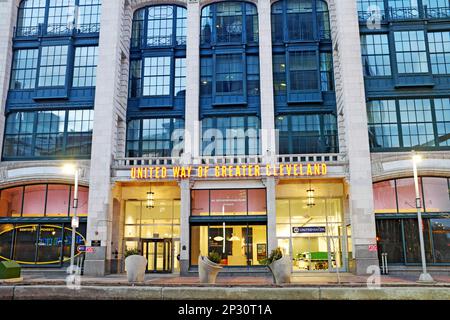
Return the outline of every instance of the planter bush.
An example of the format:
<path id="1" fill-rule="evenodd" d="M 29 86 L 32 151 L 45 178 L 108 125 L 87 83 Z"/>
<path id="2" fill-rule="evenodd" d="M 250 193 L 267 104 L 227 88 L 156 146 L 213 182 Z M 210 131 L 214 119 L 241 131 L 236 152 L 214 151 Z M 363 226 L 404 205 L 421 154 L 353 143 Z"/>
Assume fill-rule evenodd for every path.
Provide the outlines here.
<path id="1" fill-rule="evenodd" d="M 222 268 L 218 263 L 220 262 L 221 258 L 220 254 L 216 253 L 210 253 L 208 257 L 200 255 L 198 260 L 199 278 L 200 282 L 202 283 L 215 284 L 216 280 L 218 274 Z"/>
<path id="2" fill-rule="evenodd" d="M 260 261 L 263 264 L 267 265 L 273 276 L 274 283 L 279 284 L 285 284 L 291 282 L 291 275 L 292 271 L 291 260 L 289 255 L 283 255 L 281 248 L 278 248 L 274 250 L 273 249 L 269 257 L 265 259 Z"/>

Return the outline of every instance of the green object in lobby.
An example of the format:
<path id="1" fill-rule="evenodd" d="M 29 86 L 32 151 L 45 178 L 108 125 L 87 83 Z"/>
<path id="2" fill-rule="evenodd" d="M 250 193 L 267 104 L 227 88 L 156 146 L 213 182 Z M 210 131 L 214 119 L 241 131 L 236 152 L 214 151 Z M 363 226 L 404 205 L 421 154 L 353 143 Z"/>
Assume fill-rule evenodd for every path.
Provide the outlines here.
<path id="1" fill-rule="evenodd" d="M 310 254 L 311 260 L 328 260 L 328 252 L 310 252 Z"/>
<path id="2" fill-rule="evenodd" d="M 7 279 L 20 278 L 21 274 L 21 267 L 17 262 L 13 261 L 3 261 L 1 262 L 0 263 L 0 279 Z"/>

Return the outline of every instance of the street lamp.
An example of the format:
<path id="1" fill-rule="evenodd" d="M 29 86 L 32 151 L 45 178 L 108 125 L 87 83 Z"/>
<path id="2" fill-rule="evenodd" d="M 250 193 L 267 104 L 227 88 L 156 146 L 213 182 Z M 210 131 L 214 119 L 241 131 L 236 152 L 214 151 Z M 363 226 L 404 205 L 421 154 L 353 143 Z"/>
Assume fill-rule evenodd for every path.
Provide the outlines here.
<path id="1" fill-rule="evenodd" d="M 415 191 L 415 203 L 417 211 L 418 226 L 419 232 L 420 249 L 421 253 L 422 269 L 422 274 L 421 272 L 418 282 L 434 282 L 432 276 L 427 272 L 426 265 L 426 260 L 424 244 L 423 233 L 423 226 L 421 214 L 421 201 L 420 197 L 418 180 L 417 165 L 422 159 L 420 155 L 412 151 L 412 158 L 414 179 Z"/>
<path id="2" fill-rule="evenodd" d="M 73 205 L 74 213 L 73 217 L 71 221 L 72 231 L 72 243 L 71 247 L 70 268 L 70 273 L 73 274 L 75 273 L 74 260 L 75 253 L 76 237 L 76 229 L 79 225 L 79 220 L 77 216 L 78 200 L 78 183 L 79 169 L 75 164 L 68 163 L 63 166 L 63 172 L 68 175 L 74 175 L 74 192 Z"/>

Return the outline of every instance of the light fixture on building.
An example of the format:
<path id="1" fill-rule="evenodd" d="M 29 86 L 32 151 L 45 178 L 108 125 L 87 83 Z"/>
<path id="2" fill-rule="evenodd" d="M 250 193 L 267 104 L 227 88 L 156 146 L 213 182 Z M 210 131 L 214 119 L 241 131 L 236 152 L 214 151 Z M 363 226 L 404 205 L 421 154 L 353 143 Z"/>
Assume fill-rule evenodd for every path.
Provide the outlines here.
<path id="1" fill-rule="evenodd" d="M 148 192 L 147 193 L 147 199 L 146 208 L 154 208 L 154 192 L 151 191 L 151 185 L 150 186 L 150 191 Z"/>
<path id="2" fill-rule="evenodd" d="M 309 189 L 307 191 L 307 206 L 309 207 L 313 207 L 315 205 L 315 201 L 314 194 L 315 190 L 311 188 L 311 183 L 310 181 Z"/>
<path id="3" fill-rule="evenodd" d="M 230 241 L 238 241 L 241 239 L 239 237 L 232 234 L 232 236 L 227 240 Z"/>
<path id="4" fill-rule="evenodd" d="M 218 242 L 223 241 L 224 238 L 221 236 L 217 236 L 213 238 L 213 240 Z"/>

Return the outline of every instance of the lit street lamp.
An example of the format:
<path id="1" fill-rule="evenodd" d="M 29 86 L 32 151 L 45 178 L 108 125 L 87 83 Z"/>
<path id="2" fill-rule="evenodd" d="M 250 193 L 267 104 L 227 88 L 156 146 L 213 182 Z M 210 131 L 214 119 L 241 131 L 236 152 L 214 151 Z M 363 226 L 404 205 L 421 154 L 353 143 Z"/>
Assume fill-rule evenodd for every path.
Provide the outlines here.
<path id="1" fill-rule="evenodd" d="M 427 272 L 426 265 L 426 260 L 424 244 L 423 233 L 423 226 L 421 214 L 421 201 L 420 197 L 418 180 L 417 165 L 422 159 L 421 156 L 412 151 L 412 158 L 414 178 L 415 190 L 415 197 L 416 195 L 415 203 L 417 211 L 418 226 L 419 232 L 420 249 L 421 253 L 422 268 L 422 272 L 420 275 L 418 282 L 434 282 L 432 276 Z"/>
<path id="2" fill-rule="evenodd" d="M 74 214 L 71 222 L 72 230 L 72 241 L 71 248 L 70 267 L 69 269 L 71 274 L 75 274 L 74 259 L 75 254 L 76 236 L 76 229 L 79 225 L 79 221 L 77 216 L 78 200 L 78 183 L 79 169 L 73 164 L 67 164 L 63 166 L 63 172 L 68 175 L 74 175 L 74 193 L 73 204 Z"/>

